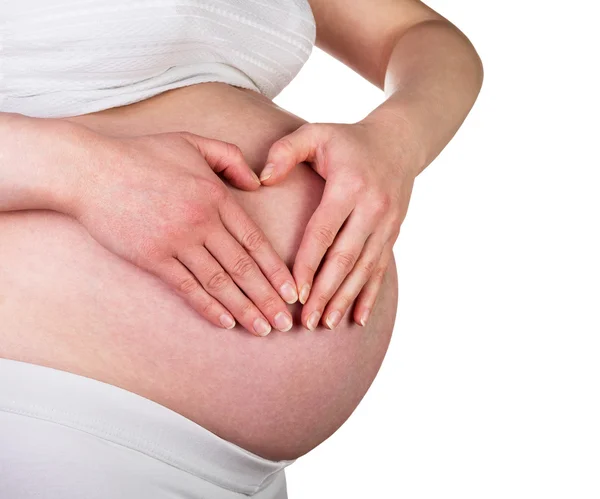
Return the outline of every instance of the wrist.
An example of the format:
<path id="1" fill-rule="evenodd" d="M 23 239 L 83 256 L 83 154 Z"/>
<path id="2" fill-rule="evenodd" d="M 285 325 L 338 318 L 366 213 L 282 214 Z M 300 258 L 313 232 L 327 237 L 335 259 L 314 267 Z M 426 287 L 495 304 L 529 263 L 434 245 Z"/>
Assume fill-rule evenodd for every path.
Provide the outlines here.
<path id="1" fill-rule="evenodd" d="M 49 155 L 50 169 L 55 172 L 56 180 L 49 191 L 48 197 L 54 205 L 53 209 L 77 218 L 83 206 L 91 182 L 95 175 L 94 168 L 97 163 L 97 149 L 95 145 L 100 137 L 96 132 L 84 126 L 67 121 L 58 119 L 48 122 L 48 138 L 50 142 L 47 147 L 53 152 Z"/>
<path id="2" fill-rule="evenodd" d="M 396 148 L 401 159 L 401 166 L 404 172 L 409 176 L 416 177 L 427 165 L 427 160 L 428 154 L 423 142 L 423 138 L 409 118 L 397 110 L 387 109 L 383 106 L 376 109 L 366 117 L 357 123 L 377 131 L 378 136 L 386 138 L 386 143 Z"/>
<path id="3" fill-rule="evenodd" d="M 8 184 L 13 192 L 12 209 L 20 210 L 27 209 L 48 209 L 71 215 L 76 211 L 83 182 L 82 163 L 85 157 L 85 149 L 82 138 L 85 133 L 93 133 L 83 127 L 61 119 L 41 119 L 13 114 L 3 119 L 2 135 L 8 145 L 5 150 L 4 159 L 13 165 L 12 174 L 8 178 Z"/>

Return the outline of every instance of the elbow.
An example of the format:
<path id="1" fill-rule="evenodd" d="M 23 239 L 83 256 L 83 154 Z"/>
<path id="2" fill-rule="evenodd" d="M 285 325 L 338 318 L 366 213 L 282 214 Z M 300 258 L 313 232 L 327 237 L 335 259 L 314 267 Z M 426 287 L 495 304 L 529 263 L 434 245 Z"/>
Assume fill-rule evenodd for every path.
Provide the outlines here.
<path id="1" fill-rule="evenodd" d="M 484 69 L 483 62 L 479 54 L 469 39 L 468 41 L 472 51 L 472 56 L 474 68 L 474 74 L 476 85 L 477 95 L 481 89 L 483 85 L 484 77 Z"/>
<path id="2" fill-rule="evenodd" d="M 473 87 L 475 91 L 475 97 L 478 95 L 483 85 L 484 77 L 484 68 L 482 58 L 469 38 L 455 25 L 447 21 L 446 21 L 450 26 L 458 35 L 461 39 L 466 49 L 465 53 L 468 54 L 466 58 L 469 71 L 472 77 Z"/>

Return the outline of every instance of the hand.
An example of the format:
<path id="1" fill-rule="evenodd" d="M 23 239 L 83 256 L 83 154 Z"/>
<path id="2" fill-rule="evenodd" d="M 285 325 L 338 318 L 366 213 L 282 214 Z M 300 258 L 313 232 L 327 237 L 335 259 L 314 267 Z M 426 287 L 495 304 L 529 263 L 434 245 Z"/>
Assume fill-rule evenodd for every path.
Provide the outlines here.
<path id="1" fill-rule="evenodd" d="M 402 133 L 396 130 L 392 136 L 388 127 L 380 124 L 362 122 L 354 125 L 330 124 L 307 124 L 273 144 L 268 155 L 267 165 L 261 175 L 262 185 L 273 185 L 282 181 L 297 164 L 306 161 L 326 180 L 322 201 L 310 220 L 298 251 L 293 269 L 293 273 L 303 306 L 302 322 L 308 329 L 314 330 L 322 319 L 330 330 L 337 326 L 353 302 L 358 298 L 353 315 L 355 323 L 365 326 L 373 307 L 387 268 L 393 256 L 393 246 L 399 234 L 401 224 L 406 215 L 414 181 L 407 134 L 404 142 Z"/>
<path id="2" fill-rule="evenodd" d="M 271 326 L 283 331 L 292 328 L 292 319 L 281 296 L 290 304 L 297 300 L 296 288 L 290 272 L 267 240 L 263 233 L 238 204 L 216 172 L 221 173 L 236 187 L 246 190 L 255 190 L 261 185 L 236 146 L 184 132 L 125 138 L 108 137 L 89 131 L 84 134 L 86 157 L 82 166 L 83 172 L 75 216 L 96 240 L 110 251 L 160 278 L 180 295 L 201 315 L 214 324 L 229 329 L 235 326 L 234 318 L 255 335 L 266 336 L 271 330 Z"/>

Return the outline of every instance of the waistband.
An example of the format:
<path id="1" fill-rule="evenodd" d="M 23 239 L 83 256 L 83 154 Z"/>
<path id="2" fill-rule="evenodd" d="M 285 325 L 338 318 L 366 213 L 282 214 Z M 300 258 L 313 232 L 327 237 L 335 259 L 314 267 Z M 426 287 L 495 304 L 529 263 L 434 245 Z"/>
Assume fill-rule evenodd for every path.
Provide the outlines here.
<path id="1" fill-rule="evenodd" d="M 0 358 L 0 410 L 52 422 L 82 431 L 108 441 L 138 451 L 228 490 L 247 495 L 255 494 L 268 486 L 282 469 L 295 461 L 271 461 L 254 454 L 220 437 L 181 415 L 155 402 L 121 388 L 96 380 L 64 371 L 23 362 Z"/>

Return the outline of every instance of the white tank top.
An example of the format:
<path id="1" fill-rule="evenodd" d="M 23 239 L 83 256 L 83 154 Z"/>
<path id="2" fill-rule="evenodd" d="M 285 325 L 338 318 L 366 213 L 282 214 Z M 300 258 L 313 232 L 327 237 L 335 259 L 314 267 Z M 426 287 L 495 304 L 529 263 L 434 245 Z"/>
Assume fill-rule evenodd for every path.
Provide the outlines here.
<path id="1" fill-rule="evenodd" d="M 272 99 L 293 79 L 309 57 L 315 42 L 315 21 L 307 0 L 0 0 L 0 112 L 15 112 L 36 117 L 62 117 L 83 114 L 140 101 L 171 89 L 203 82 L 216 81 L 254 90 Z"/>

